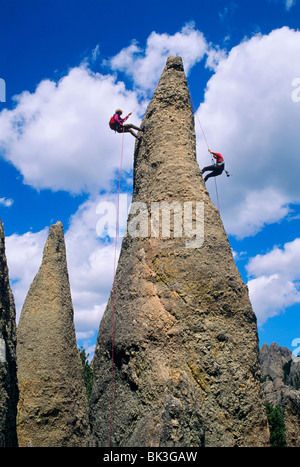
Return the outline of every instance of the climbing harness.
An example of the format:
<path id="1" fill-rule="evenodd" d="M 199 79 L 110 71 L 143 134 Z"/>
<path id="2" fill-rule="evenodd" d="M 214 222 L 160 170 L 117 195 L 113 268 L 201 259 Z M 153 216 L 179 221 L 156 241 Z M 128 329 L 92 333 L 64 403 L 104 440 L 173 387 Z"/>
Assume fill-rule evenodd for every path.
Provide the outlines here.
<path id="1" fill-rule="evenodd" d="M 116 226 L 116 230 L 114 252 L 114 263 L 113 278 L 112 301 L 112 344 L 111 348 L 112 360 L 111 400 L 110 420 L 109 443 L 109 447 L 111 447 L 112 431 L 113 417 L 114 395 L 114 349 L 115 327 L 115 283 L 116 273 L 117 251 L 118 236 L 119 224 L 119 216 L 120 194 L 122 172 L 122 168 L 124 148 L 124 128 L 123 126 L 122 137 L 121 156 L 120 160 L 119 181 L 118 189 L 117 206 Z M 153 87 L 148 93 L 138 104 L 131 113 L 132 114 L 138 107 L 151 93 L 154 90 L 158 83 L 156 83 Z"/>

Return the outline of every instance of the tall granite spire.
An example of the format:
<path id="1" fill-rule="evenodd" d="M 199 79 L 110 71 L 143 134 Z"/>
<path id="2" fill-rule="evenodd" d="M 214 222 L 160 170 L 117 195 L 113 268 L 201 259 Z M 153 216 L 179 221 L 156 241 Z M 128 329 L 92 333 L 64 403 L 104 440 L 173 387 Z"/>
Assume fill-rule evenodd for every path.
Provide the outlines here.
<path id="1" fill-rule="evenodd" d="M 17 331 L 17 355 L 20 398 L 18 408 L 18 437 L 20 446 L 47 447 L 80 447 L 87 446 L 89 431 L 87 402 L 83 380 L 82 367 L 76 342 L 73 318 L 73 311 L 67 267 L 63 229 L 63 225 L 59 222 L 51 226 L 44 250 L 42 264 L 30 287 L 21 314 Z"/>
<path id="2" fill-rule="evenodd" d="M 16 364 L 16 317 L 14 300 L 9 281 L 9 276 L 5 252 L 5 242 L 3 226 L 0 219 L 0 447 L 17 447 L 16 421 L 18 394 Z"/>
<path id="3" fill-rule="evenodd" d="M 221 219 L 206 190 L 196 158 L 196 146 L 193 113 L 181 57 L 169 57 L 157 88 L 143 119 L 145 130 L 141 140 L 136 143 L 134 158 L 134 178 L 133 201 L 116 273 L 114 319 L 114 330 L 112 334 L 112 295 L 100 325 L 93 365 L 94 377 L 90 415 L 93 444 L 107 447 L 111 430 L 111 446 L 265 446 L 268 442 L 268 431 L 261 391 L 256 319 L 249 300 L 247 287 L 242 280 L 233 259 L 231 249 Z M 112 386 L 112 335 L 114 354 L 114 369 Z M 169 210 L 175 212 L 168 223 Z"/>

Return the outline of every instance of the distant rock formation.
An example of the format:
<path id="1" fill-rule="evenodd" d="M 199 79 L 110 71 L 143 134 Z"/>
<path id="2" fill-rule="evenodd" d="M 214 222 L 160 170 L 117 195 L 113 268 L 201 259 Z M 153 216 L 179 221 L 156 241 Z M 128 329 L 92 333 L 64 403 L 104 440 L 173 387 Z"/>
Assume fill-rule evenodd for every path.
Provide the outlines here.
<path id="1" fill-rule="evenodd" d="M 93 364 L 94 376 L 90 415 L 93 446 L 109 446 L 110 422 L 112 414 L 111 446 L 185 447 L 194 446 L 264 446 L 269 444 L 269 435 L 261 390 L 258 341 L 256 319 L 249 300 L 247 287 L 242 280 L 233 259 L 231 249 L 221 219 L 206 190 L 196 158 L 196 142 L 193 113 L 181 57 L 169 57 L 155 93 L 147 109 L 143 122 L 145 130 L 141 140 L 136 142 L 134 158 L 134 186 L 132 207 L 127 226 L 128 234 L 124 237 L 116 275 L 114 323 L 114 389 L 112 406 L 112 294 L 101 322 Z M 165 217 L 169 208 L 176 211 L 169 224 Z M 160 219 L 158 215 L 160 207 L 163 211 Z M 204 225 L 202 213 L 204 205 Z M 202 236 L 204 226 L 204 243 Z"/>
<path id="2" fill-rule="evenodd" d="M 18 440 L 21 447 L 31 446 L 36 447 L 79 447 L 88 445 L 89 428 L 88 417 L 88 408 L 84 384 L 82 367 L 76 342 L 73 318 L 73 311 L 67 267 L 63 228 L 62 224 L 58 222 L 50 227 L 49 235 L 44 250 L 42 264 L 30 287 L 21 314 L 17 332 L 17 349 L 18 377 L 20 397 L 18 408 Z"/>
<path id="3" fill-rule="evenodd" d="M 16 416 L 18 397 L 16 363 L 16 317 L 14 300 L 9 281 L 9 275 L 5 252 L 5 242 L 3 226 L 0 219 L 0 447 L 17 447 L 16 422 Z"/>
<path id="4" fill-rule="evenodd" d="M 262 376 L 262 383 L 264 400 L 269 402 L 274 406 L 281 405 L 284 412 L 286 440 L 288 447 L 300 447 L 300 360 L 294 359 L 291 351 L 285 347 L 279 347 L 277 343 L 273 343 L 269 346 L 264 343 L 260 350 L 260 357 Z"/>

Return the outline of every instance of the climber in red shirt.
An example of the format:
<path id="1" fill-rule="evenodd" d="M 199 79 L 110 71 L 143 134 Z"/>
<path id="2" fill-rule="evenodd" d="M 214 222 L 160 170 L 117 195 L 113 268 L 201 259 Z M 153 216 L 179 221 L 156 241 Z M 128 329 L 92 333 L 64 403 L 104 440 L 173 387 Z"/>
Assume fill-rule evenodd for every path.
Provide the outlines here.
<path id="1" fill-rule="evenodd" d="M 211 173 L 207 174 L 204 179 L 205 183 L 209 177 L 215 177 L 221 175 L 225 168 L 225 165 L 224 160 L 222 155 L 214 152 L 209 149 L 208 150 L 213 156 L 216 160 L 216 163 L 212 165 L 204 167 L 202 170 L 202 174 L 203 173 L 207 171 L 211 171 Z"/>
<path id="2" fill-rule="evenodd" d="M 140 136 L 136 135 L 136 133 L 132 130 L 134 129 L 140 131 L 144 131 L 144 129 L 136 126 L 132 124 L 124 124 L 124 123 L 129 117 L 132 113 L 130 113 L 124 118 L 121 117 L 122 113 L 123 113 L 121 109 L 117 109 L 114 114 L 111 118 L 109 124 L 110 128 L 115 131 L 119 133 L 128 132 L 130 132 L 135 138 L 140 139 Z"/>

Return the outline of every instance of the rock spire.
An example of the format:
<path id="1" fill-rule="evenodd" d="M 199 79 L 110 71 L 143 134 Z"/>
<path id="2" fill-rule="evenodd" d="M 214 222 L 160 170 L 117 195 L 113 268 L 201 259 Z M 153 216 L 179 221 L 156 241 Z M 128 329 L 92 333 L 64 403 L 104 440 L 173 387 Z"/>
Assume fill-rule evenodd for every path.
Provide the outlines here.
<path id="1" fill-rule="evenodd" d="M 76 342 L 73 318 L 73 311 L 67 266 L 63 227 L 59 222 L 51 226 L 44 250 L 42 263 L 39 270 L 32 283 L 23 306 L 17 332 L 17 348 L 18 376 L 20 396 L 18 408 L 18 438 L 20 447 L 32 446 L 37 447 L 78 447 L 87 446 L 89 431 L 87 402 L 83 379 L 82 367 Z"/>
<path id="2" fill-rule="evenodd" d="M 263 344 L 260 350 L 260 356 L 262 380 L 263 397 L 265 401 L 271 403 L 274 407 L 281 405 L 283 409 L 285 428 L 285 434 L 287 447 L 300 447 L 300 359 L 294 355 L 287 347 L 280 347 L 274 342 L 269 345 Z"/>
<path id="3" fill-rule="evenodd" d="M 0 219 L 0 447 L 17 447 L 16 422 L 16 416 L 18 397 L 16 362 L 16 316 L 14 300 L 9 281 L 9 275 L 5 251 L 5 241 L 3 225 Z"/>
<path id="4" fill-rule="evenodd" d="M 218 212 L 209 197 L 196 158 L 196 143 L 193 112 L 181 57 L 169 57 L 157 88 L 143 119 L 145 129 L 142 139 L 136 142 L 134 158 L 134 176 L 133 201 L 116 273 L 114 325 L 114 386 L 112 411 L 112 295 L 109 301 L 99 329 L 98 339 L 93 363 L 94 377 L 90 414 L 93 445 L 108 446 L 112 413 L 111 446 L 183 446 L 265 446 L 268 442 L 268 431 L 261 390 L 256 319 L 249 300 L 247 287 L 242 280 L 233 259 L 229 242 Z"/>

